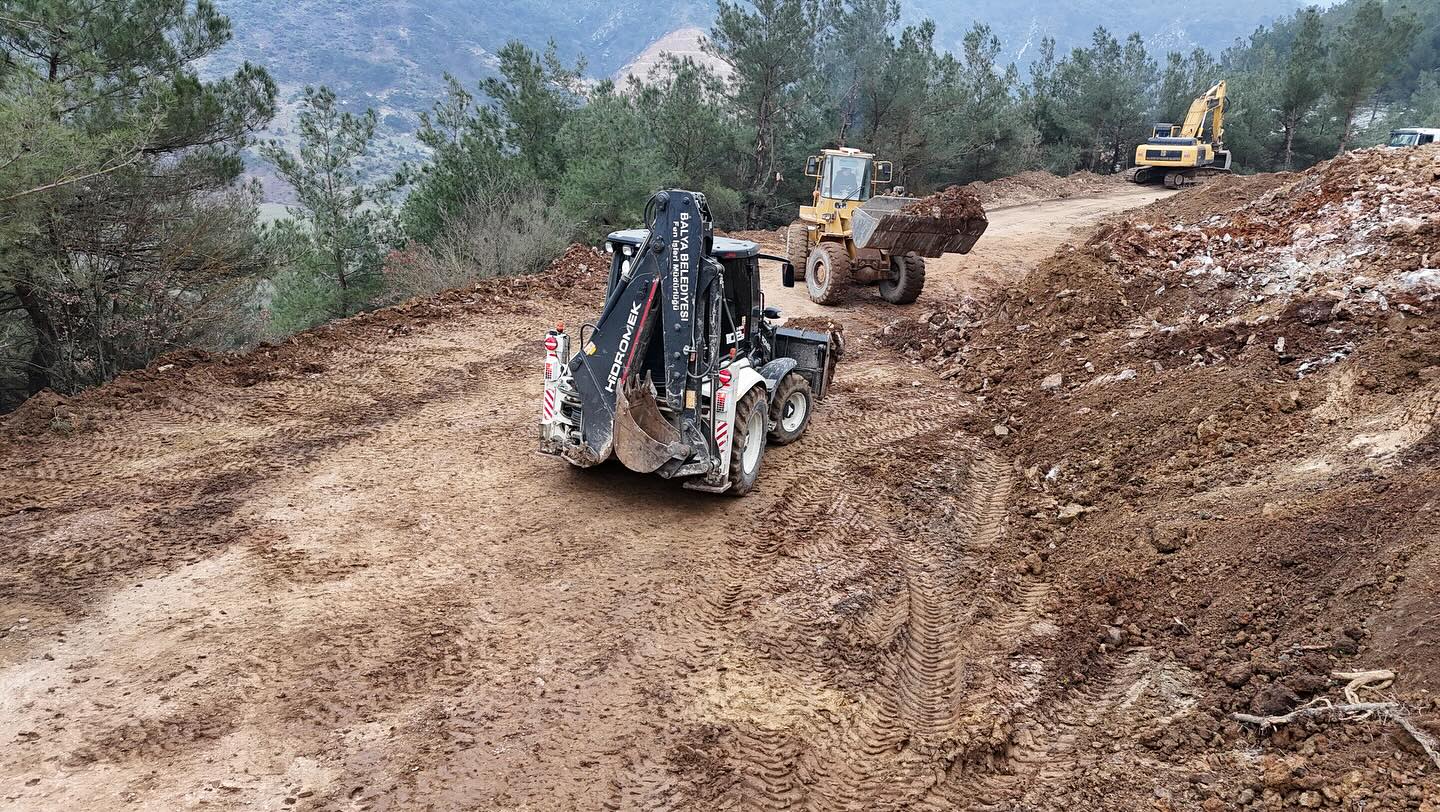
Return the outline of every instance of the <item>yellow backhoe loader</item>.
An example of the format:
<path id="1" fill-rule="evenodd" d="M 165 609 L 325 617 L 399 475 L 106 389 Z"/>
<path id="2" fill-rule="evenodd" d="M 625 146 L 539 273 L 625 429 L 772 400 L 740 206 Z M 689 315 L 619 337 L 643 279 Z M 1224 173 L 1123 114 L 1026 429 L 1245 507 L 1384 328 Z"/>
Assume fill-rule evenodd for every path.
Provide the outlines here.
<path id="1" fill-rule="evenodd" d="M 925 279 L 925 259 L 948 253 L 968 253 L 989 223 L 977 206 L 975 211 L 958 215 L 937 208 L 915 213 L 916 198 L 901 196 L 898 187 L 887 193 L 876 193 L 892 182 L 892 164 L 855 148 L 836 148 L 808 158 L 804 174 L 816 179 L 811 205 L 799 207 L 799 219 L 787 229 L 787 258 L 797 271 L 803 268 L 809 297 L 819 304 L 836 304 L 849 283 L 876 284 L 883 299 L 894 304 L 912 303 L 920 295 Z"/>
<path id="2" fill-rule="evenodd" d="M 1231 153 L 1223 148 L 1224 117 L 1226 105 L 1226 82 L 1222 80 L 1192 102 L 1183 124 L 1157 123 L 1146 143 L 1137 146 L 1133 168 L 1127 172 L 1128 179 L 1139 184 L 1162 183 L 1170 189 L 1199 184 L 1207 177 L 1230 172 Z"/>

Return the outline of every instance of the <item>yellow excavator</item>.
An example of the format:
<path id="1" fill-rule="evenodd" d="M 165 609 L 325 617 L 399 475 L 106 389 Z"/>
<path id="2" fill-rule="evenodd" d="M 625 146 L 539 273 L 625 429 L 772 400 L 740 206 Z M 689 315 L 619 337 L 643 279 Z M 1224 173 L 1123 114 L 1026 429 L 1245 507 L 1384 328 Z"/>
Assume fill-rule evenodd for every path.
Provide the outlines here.
<path id="1" fill-rule="evenodd" d="M 978 204 L 973 211 L 958 213 L 937 208 L 916 213 L 919 199 L 904 196 L 901 187 L 886 188 L 892 181 L 893 165 L 857 148 L 837 147 L 807 158 L 805 176 L 816 179 L 810 206 L 799 206 L 799 219 L 788 227 L 786 257 L 797 271 L 804 271 L 808 295 L 815 303 L 833 305 L 841 300 L 844 290 L 851 284 L 875 285 L 882 299 L 893 304 L 909 304 L 917 299 L 925 283 L 926 259 L 949 253 L 968 253 L 989 224 Z"/>
<path id="2" fill-rule="evenodd" d="M 1231 172 L 1231 153 L 1223 148 L 1224 117 L 1226 105 L 1226 82 L 1221 80 L 1203 94 L 1192 101 L 1183 124 L 1157 123 L 1146 143 L 1137 146 L 1133 168 L 1127 172 L 1127 179 L 1140 184 L 1164 183 L 1167 187 L 1176 189 L 1200 183 L 1207 177 Z"/>

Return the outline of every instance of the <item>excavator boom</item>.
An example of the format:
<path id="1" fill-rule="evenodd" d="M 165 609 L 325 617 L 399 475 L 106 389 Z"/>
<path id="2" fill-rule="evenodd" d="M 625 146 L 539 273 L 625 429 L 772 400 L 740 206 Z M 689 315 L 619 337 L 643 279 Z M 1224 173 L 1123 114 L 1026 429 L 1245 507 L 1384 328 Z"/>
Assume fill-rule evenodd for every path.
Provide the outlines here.
<path id="1" fill-rule="evenodd" d="M 1181 129 L 1181 136 L 1217 144 L 1222 141 L 1224 128 L 1224 110 L 1226 95 L 1226 80 L 1221 80 L 1203 94 L 1192 101 Z"/>

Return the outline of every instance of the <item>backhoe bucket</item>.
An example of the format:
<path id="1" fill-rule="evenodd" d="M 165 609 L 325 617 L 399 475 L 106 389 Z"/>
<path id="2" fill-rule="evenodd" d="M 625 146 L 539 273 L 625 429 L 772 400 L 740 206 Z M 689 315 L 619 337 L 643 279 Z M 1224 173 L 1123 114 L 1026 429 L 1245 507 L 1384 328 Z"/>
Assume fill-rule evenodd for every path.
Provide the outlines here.
<path id="1" fill-rule="evenodd" d="M 680 431 L 662 415 L 648 386 L 627 381 L 617 394 L 614 422 L 614 453 L 627 468 L 642 473 L 652 473 L 675 456 L 687 456 L 688 449 L 680 443 Z"/>
<path id="2" fill-rule="evenodd" d="M 946 253 L 968 253 L 988 226 L 988 221 L 982 213 L 977 217 L 950 217 L 936 216 L 932 213 L 904 214 L 898 211 L 918 199 L 909 197 L 877 196 L 869 199 L 854 212 L 852 219 L 853 239 L 858 248 L 878 249 L 893 254 L 914 253 L 924 257 L 938 257 Z"/>

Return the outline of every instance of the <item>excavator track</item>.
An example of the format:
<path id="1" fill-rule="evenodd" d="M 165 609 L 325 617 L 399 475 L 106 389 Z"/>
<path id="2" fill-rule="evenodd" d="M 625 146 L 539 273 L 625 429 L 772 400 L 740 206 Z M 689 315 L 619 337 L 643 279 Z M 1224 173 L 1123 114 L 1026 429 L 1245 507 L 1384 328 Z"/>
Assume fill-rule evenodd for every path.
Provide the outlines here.
<path id="1" fill-rule="evenodd" d="M 1217 176 L 1226 176 L 1232 174 L 1230 170 L 1217 167 L 1205 167 L 1168 170 L 1164 167 L 1140 166 L 1126 170 L 1125 177 L 1130 182 L 1143 185 L 1163 184 L 1166 188 L 1177 189 L 1198 186 Z"/>

